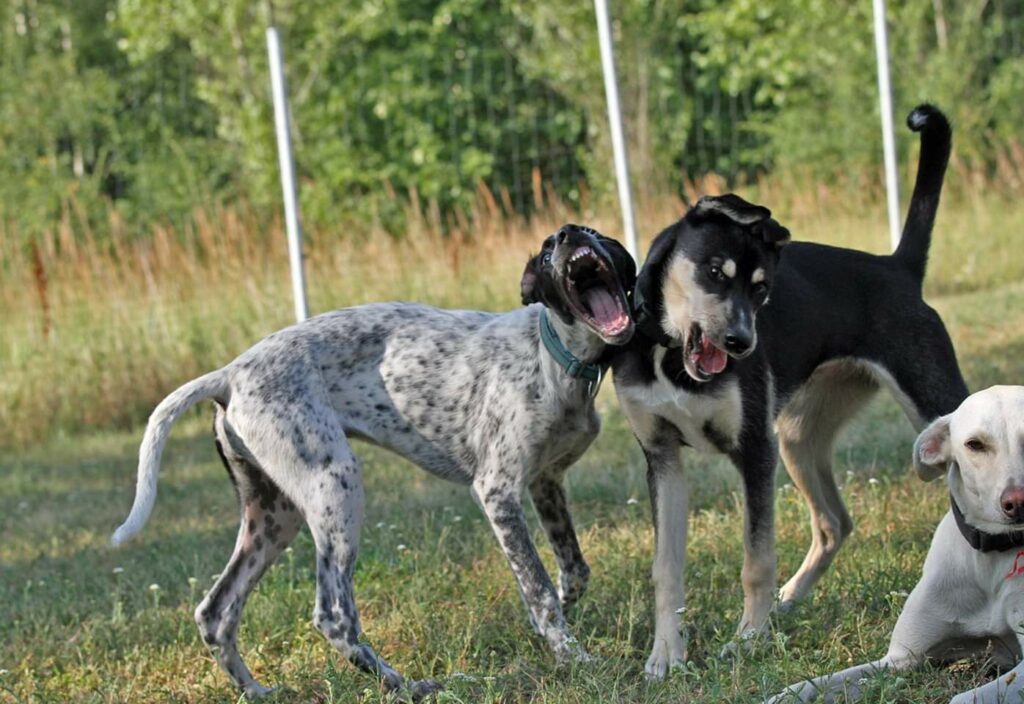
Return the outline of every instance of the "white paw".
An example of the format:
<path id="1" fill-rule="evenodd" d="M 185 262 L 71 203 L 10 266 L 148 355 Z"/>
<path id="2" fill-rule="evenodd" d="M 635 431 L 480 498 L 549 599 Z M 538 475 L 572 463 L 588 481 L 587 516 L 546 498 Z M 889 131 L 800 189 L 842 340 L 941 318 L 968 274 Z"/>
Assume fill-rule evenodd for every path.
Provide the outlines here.
<path id="1" fill-rule="evenodd" d="M 246 699 L 251 701 L 261 699 L 272 693 L 275 689 L 271 688 L 266 688 L 254 681 L 250 684 L 244 687 L 244 694 Z"/>
<path id="2" fill-rule="evenodd" d="M 590 654 L 581 647 L 577 647 L 573 652 L 572 657 L 573 662 L 586 665 L 596 662 L 596 658 Z"/>
<path id="3" fill-rule="evenodd" d="M 579 643 L 574 637 L 570 636 L 559 646 L 554 649 L 556 658 L 559 663 L 569 663 L 586 664 L 594 662 L 595 658 L 588 653 Z"/>
<path id="4" fill-rule="evenodd" d="M 670 643 L 665 639 L 657 639 L 650 655 L 645 665 L 645 674 L 649 679 L 658 680 L 664 679 L 669 672 L 673 669 L 685 667 L 685 650 L 681 638 L 677 637 L 674 643 Z"/>
<path id="5" fill-rule="evenodd" d="M 764 704 L 795 704 L 808 702 L 812 702 L 817 698 L 818 692 L 816 688 L 807 681 L 792 685 L 764 702 Z"/>

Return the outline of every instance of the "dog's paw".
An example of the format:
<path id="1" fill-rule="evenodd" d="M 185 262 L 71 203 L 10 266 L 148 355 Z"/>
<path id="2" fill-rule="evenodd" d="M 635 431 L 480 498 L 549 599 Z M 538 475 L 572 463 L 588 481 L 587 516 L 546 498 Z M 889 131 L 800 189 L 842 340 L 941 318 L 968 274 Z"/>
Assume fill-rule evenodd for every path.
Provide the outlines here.
<path id="1" fill-rule="evenodd" d="M 275 692 L 275 688 L 267 688 L 262 686 L 254 680 L 252 683 L 244 687 L 244 695 L 247 701 L 256 701 L 264 698 Z"/>
<path id="2" fill-rule="evenodd" d="M 782 599 L 776 604 L 775 612 L 781 615 L 787 615 L 793 612 L 796 608 L 799 602 L 795 599 Z"/>
<path id="3" fill-rule="evenodd" d="M 819 691 L 809 682 L 805 681 L 790 686 L 766 700 L 763 704 L 798 704 L 812 702 L 818 698 Z"/>
<path id="4" fill-rule="evenodd" d="M 663 639 L 657 639 L 650 655 L 645 665 L 645 674 L 648 679 L 655 680 L 663 680 L 673 669 L 685 668 L 686 652 L 680 637 L 677 642 L 671 644 Z"/>
<path id="5" fill-rule="evenodd" d="M 596 662 L 596 658 L 581 647 L 577 647 L 574 651 L 572 657 L 572 661 L 577 664 L 586 665 Z"/>
<path id="6" fill-rule="evenodd" d="M 433 700 L 436 694 L 444 689 L 443 685 L 433 680 L 425 679 L 424 680 L 412 681 L 408 683 L 408 691 L 413 702 L 424 702 Z"/>
<path id="7" fill-rule="evenodd" d="M 588 664 L 594 662 L 595 658 L 588 653 L 578 642 L 575 638 L 570 637 L 563 646 L 555 650 L 556 661 L 560 664 Z"/>
<path id="8" fill-rule="evenodd" d="M 737 636 L 729 642 L 725 644 L 720 652 L 720 658 L 733 660 L 738 658 L 743 655 L 748 654 L 755 650 L 758 646 L 766 642 L 766 633 L 762 630 L 750 629 Z"/>

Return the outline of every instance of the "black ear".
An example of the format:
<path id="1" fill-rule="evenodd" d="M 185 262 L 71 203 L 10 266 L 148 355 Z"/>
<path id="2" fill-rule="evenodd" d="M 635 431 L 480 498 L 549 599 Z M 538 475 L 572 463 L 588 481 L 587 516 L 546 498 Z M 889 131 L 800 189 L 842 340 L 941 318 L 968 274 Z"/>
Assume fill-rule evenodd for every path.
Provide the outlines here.
<path id="1" fill-rule="evenodd" d="M 538 277 L 538 264 L 540 256 L 539 254 L 530 258 L 525 267 L 521 280 L 521 298 L 523 305 L 529 305 L 540 301 L 536 294 L 535 290 Z"/>
<path id="2" fill-rule="evenodd" d="M 627 296 L 631 296 L 636 284 L 636 263 L 626 248 L 616 240 L 596 233 L 601 243 L 607 250 L 613 261 L 621 284 Z"/>
<path id="3" fill-rule="evenodd" d="M 666 261 L 674 248 L 676 239 L 675 234 L 676 226 L 672 225 L 661 232 L 652 242 L 651 247 L 637 277 L 636 288 L 645 304 L 653 305 L 657 297 L 660 282 Z"/>
<path id="4" fill-rule="evenodd" d="M 735 194 L 726 194 L 719 196 L 702 196 L 691 211 L 697 216 L 703 216 L 713 214 L 720 214 L 741 225 L 748 226 L 769 219 L 772 214 L 768 208 L 750 203 Z"/>
<path id="5" fill-rule="evenodd" d="M 755 235 L 759 236 L 765 243 L 779 247 L 783 246 L 790 241 L 790 233 L 788 229 L 780 224 L 773 217 L 768 219 L 753 226 L 752 230 Z"/>
<path id="6" fill-rule="evenodd" d="M 690 213 L 699 218 L 714 215 L 723 216 L 744 227 L 749 228 L 752 234 L 768 244 L 778 247 L 789 241 L 790 235 L 789 230 L 771 218 L 771 211 L 766 207 L 753 204 L 734 194 L 726 194 L 719 196 L 707 196 L 701 197 Z"/>

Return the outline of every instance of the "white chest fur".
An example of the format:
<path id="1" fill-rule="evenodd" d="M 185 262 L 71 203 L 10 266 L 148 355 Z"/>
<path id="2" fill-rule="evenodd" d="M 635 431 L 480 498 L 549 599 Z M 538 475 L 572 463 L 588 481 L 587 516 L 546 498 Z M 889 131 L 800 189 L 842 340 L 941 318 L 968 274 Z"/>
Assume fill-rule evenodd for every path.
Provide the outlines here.
<path id="1" fill-rule="evenodd" d="M 625 402 L 641 409 L 645 413 L 662 418 L 676 427 L 686 443 L 698 451 L 706 453 L 720 453 L 729 448 L 737 447 L 742 423 L 742 404 L 738 381 L 733 381 L 724 385 L 712 393 L 693 394 L 672 384 L 662 373 L 661 362 L 666 350 L 658 347 L 655 351 L 654 364 L 657 381 L 647 386 L 632 386 L 621 389 L 620 394 Z"/>

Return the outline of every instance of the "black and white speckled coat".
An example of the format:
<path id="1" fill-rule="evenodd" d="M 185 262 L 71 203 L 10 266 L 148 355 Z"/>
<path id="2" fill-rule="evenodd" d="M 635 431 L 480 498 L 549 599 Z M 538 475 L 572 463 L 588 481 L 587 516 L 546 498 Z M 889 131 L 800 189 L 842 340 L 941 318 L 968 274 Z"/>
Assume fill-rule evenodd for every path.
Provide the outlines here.
<path id="1" fill-rule="evenodd" d="M 371 304 L 324 314 L 270 335 L 223 368 L 186 384 L 167 397 L 152 414 L 141 448 L 137 493 L 131 514 L 112 539 L 118 544 L 142 528 L 154 505 L 161 450 L 172 423 L 192 404 L 210 397 L 216 402 L 215 431 L 218 448 L 239 493 L 242 517 L 236 548 L 227 568 L 195 612 L 200 631 L 226 673 L 251 697 L 265 693 L 239 657 L 235 637 L 243 602 L 259 578 L 307 521 L 318 552 L 317 596 L 313 619 L 326 638 L 355 665 L 382 678 L 389 690 L 406 687 L 399 675 L 363 641 L 351 585 L 364 502 L 360 465 L 347 439 L 356 437 L 390 449 L 439 477 L 469 485 L 510 563 L 533 624 L 559 657 L 587 657 L 567 630 L 563 611 L 582 595 L 589 573 L 573 529 L 562 481 L 564 471 L 580 457 L 600 431 L 589 383 L 570 376 L 540 344 L 539 319 L 545 309 L 564 347 L 585 363 L 600 358 L 608 342 L 623 343 L 633 334 L 626 295 L 635 278 L 635 265 L 619 244 L 584 228 L 567 228 L 552 236 L 524 272 L 524 299 L 539 302 L 504 314 L 439 309 L 410 303 Z M 570 260 L 577 262 L 585 255 L 592 270 L 606 271 L 626 327 L 606 336 L 574 317 Z M 557 591 L 544 569 L 525 522 L 521 497 L 527 487 L 559 562 L 560 574 Z M 437 684 L 425 680 L 407 685 L 414 698 L 434 690 Z"/>

